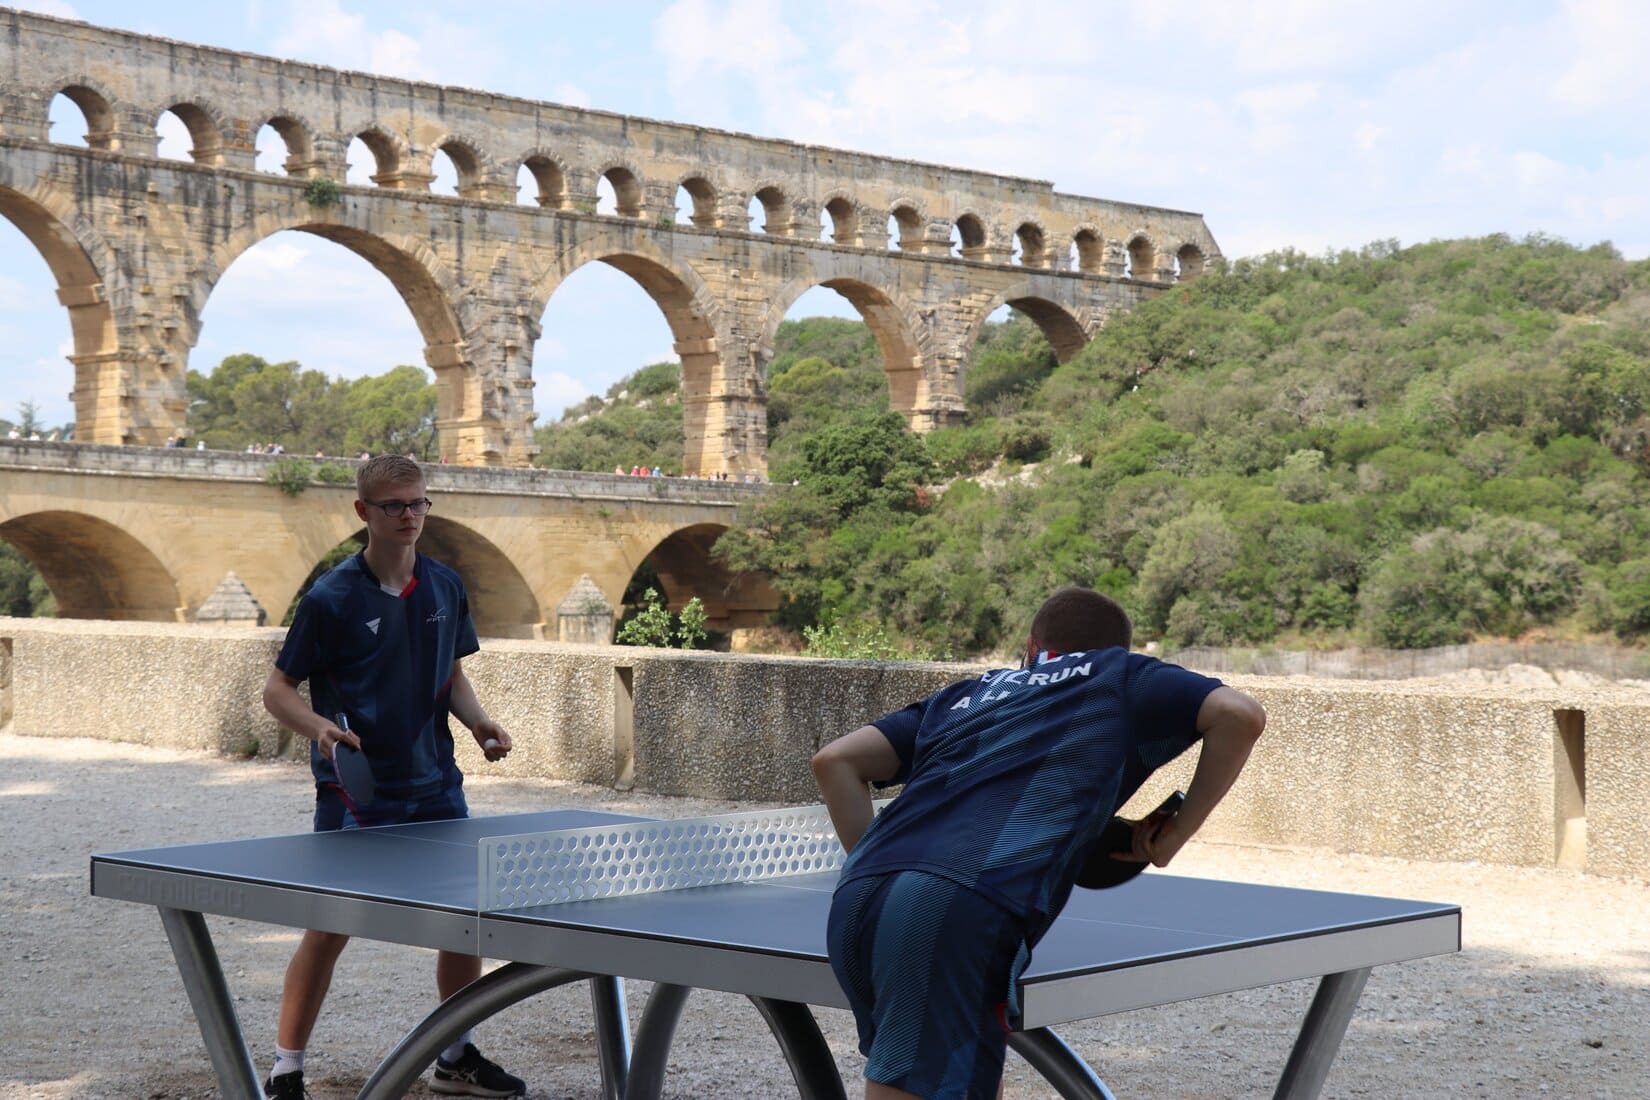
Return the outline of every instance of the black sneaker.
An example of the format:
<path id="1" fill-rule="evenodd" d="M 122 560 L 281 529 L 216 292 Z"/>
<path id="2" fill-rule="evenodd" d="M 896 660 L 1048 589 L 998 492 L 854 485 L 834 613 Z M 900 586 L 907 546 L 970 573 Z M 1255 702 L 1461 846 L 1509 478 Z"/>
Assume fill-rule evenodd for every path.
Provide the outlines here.
<path id="1" fill-rule="evenodd" d="M 299 1070 L 276 1076 L 271 1076 L 264 1084 L 264 1093 L 267 1100 L 309 1100 L 309 1095 L 303 1084 L 303 1072 Z"/>
<path id="2" fill-rule="evenodd" d="M 436 1092 L 451 1095 L 498 1098 L 525 1096 L 526 1088 L 524 1081 L 507 1073 L 482 1055 L 473 1044 L 466 1044 L 462 1056 L 453 1063 L 438 1057 L 431 1087 Z"/>

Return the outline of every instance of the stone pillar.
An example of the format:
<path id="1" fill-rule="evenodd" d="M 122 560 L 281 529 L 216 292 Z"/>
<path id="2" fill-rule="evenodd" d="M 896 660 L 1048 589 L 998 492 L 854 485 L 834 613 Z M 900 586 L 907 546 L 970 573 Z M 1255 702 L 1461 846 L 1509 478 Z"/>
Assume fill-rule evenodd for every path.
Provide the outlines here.
<path id="1" fill-rule="evenodd" d="M 952 248 L 950 234 L 952 226 L 948 220 L 941 218 L 928 218 L 922 230 L 921 252 L 925 255 L 936 256 L 950 256 Z"/>
<path id="2" fill-rule="evenodd" d="M 566 643 L 601 645 L 612 645 L 616 617 L 614 609 L 589 574 L 583 574 L 558 607 L 557 620 L 557 640 Z"/>
<path id="3" fill-rule="evenodd" d="M 1103 261 L 1100 266 L 1101 274 L 1113 278 L 1124 278 L 1128 257 L 1125 245 L 1117 240 L 1107 240 L 1104 245 Z"/>
<path id="4" fill-rule="evenodd" d="M 516 198 L 516 189 L 514 181 L 504 181 L 495 174 L 483 174 L 468 186 L 460 186 L 457 192 L 459 197 L 467 200 L 513 204 Z"/>
<path id="5" fill-rule="evenodd" d="M 672 184 L 653 181 L 644 181 L 642 185 L 643 190 L 641 219 L 649 225 L 661 229 L 673 228 L 678 219 L 675 203 L 675 188 Z"/>
<path id="6" fill-rule="evenodd" d="M 763 379 L 768 355 L 754 350 L 742 339 L 732 345 L 733 351 L 714 340 L 679 341 L 674 347 L 683 364 L 681 393 L 684 415 L 684 475 L 713 476 L 723 473 L 740 476 L 766 474 L 766 405 Z"/>
<path id="7" fill-rule="evenodd" d="M 232 121 L 220 136 L 220 142 L 215 161 L 217 166 L 229 169 L 251 172 L 256 170 L 256 132 L 251 130 L 249 120 L 237 119 Z"/>
<path id="8" fill-rule="evenodd" d="M 110 128 L 105 131 L 94 131 L 89 124 L 86 140 L 91 148 L 152 158 L 157 156 L 159 138 L 154 119 L 130 109 L 111 112 Z"/>
<path id="9" fill-rule="evenodd" d="M 117 351 L 84 355 L 69 355 L 75 370 L 75 381 L 71 395 L 75 408 L 75 439 L 81 443 L 118 444 L 127 442 L 127 428 L 124 410 L 125 379 L 130 369 L 129 354 Z"/>
<path id="10" fill-rule="evenodd" d="M 41 141 L 49 141 L 49 130 L 48 119 L 49 105 L 39 96 L 15 90 L 0 91 L 0 137 L 13 137 Z"/>
<path id="11" fill-rule="evenodd" d="M 313 151 L 308 158 L 297 154 L 289 154 L 284 166 L 290 175 L 311 177 L 320 176 L 329 178 L 341 184 L 345 183 L 348 174 L 347 155 L 352 137 L 334 132 L 313 135 Z"/>
<path id="12" fill-rule="evenodd" d="M 566 179 L 566 209 L 588 215 L 594 215 L 597 211 L 599 178 L 593 173 L 582 169 L 568 172 Z"/>
<path id="13" fill-rule="evenodd" d="M 376 174 L 371 177 L 373 183 L 388 190 L 407 191 L 421 193 L 428 192 L 435 177 L 433 173 L 427 170 L 403 168 L 387 173 Z"/>

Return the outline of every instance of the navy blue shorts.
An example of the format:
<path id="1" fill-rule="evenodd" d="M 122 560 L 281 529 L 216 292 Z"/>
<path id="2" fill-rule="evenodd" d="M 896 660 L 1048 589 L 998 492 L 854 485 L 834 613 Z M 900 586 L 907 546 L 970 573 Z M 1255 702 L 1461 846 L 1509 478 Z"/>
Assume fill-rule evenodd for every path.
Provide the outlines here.
<path id="1" fill-rule="evenodd" d="M 945 878 L 914 870 L 853 879 L 837 887 L 827 927 L 830 962 L 855 1014 L 868 1079 L 933 1100 L 947 1098 L 994 1099 L 1003 1072 L 1012 986 L 1028 959 L 1021 922 L 1003 908 Z"/>
<path id="2" fill-rule="evenodd" d="M 329 783 L 318 783 L 313 827 L 316 832 L 467 818 L 468 810 L 461 783 L 457 783 L 422 799 L 408 800 L 379 795 L 370 805 L 361 809 L 359 818 L 346 804 L 337 787 Z"/>

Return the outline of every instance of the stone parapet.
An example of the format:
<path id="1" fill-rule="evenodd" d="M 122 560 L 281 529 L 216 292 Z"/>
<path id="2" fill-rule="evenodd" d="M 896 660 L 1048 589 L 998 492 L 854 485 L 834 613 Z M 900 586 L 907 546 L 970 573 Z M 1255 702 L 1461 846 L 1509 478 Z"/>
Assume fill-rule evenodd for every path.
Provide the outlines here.
<path id="1" fill-rule="evenodd" d="M 1247 772 L 1206 828 L 1208 837 L 1234 842 L 1310 846 L 1396 857 L 1566 867 L 1619 878 L 1650 880 L 1650 696 L 1624 688 L 1458 689 L 1429 685 L 1310 682 L 1243 677 L 1231 681 L 1265 703 L 1270 724 Z M 817 802 L 807 760 L 821 744 L 961 676 L 977 673 L 975 666 L 845 662 L 491 640 L 465 666 L 488 708 L 511 732 L 518 748 L 500 771 L 517 778 L 575 781 L 696 797 L 788 802 Z M 10 713 L 10 731 L 27 736 L 86 736 L 245 755 L 293 756 L 304 748 L 263 713 L 258 695 L 283 633 L 266 629 L 0 619 L 0 716 Z M 1196 754 L 1173 763 L 1137 796 L 1136 808 L 1154 804 L 1169 786 L 1187 784 Z M 461 738 L 460 757 L 470 771 L 484 766 L 474 745 Z"/>
<path id="2" fill-rule="evenodd" d="M 357 460 L 337 457 L 310 458 L 300 455 L 272 455 L 222 451 L 196 451 L 192 447 L 170 448 L 0 439 L 0 467 L 41 471 L 71 471 L 78 474 L 263 483 L 277 463 L 294 459 L 355 468 Z M 646 478 L 624 475 L 518 467 L 466 467 L 426 464 L 426 485 L 433 491 L 555 497 L 734 505 L 765 493 L 768 483 L 673 477 Z"/>

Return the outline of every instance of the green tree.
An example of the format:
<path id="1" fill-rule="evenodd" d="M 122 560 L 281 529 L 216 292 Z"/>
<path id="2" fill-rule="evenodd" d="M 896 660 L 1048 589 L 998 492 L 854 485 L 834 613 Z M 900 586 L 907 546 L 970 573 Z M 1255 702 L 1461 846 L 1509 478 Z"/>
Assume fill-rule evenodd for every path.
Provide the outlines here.
<path id="1" fill-rule="evenodd" d="M 423 461 L 437 460 L 436 389 L 423 368 L 401 365 L 381 375 L 363 377 L 335 385 L 343 391 L 341 404 L 345 429 L 340 450 L 323 450 L 327 454 L 355 454 L 360 452 L 410 454 Z"/>
<path id="2" fill-rule="evenodd" d="M 55 615 L 55 603 L 41 576 L 30 561 L 19 551 L 8 543 L 0 540 L 0 616 L 23 617 L 49 617 Z"/>

